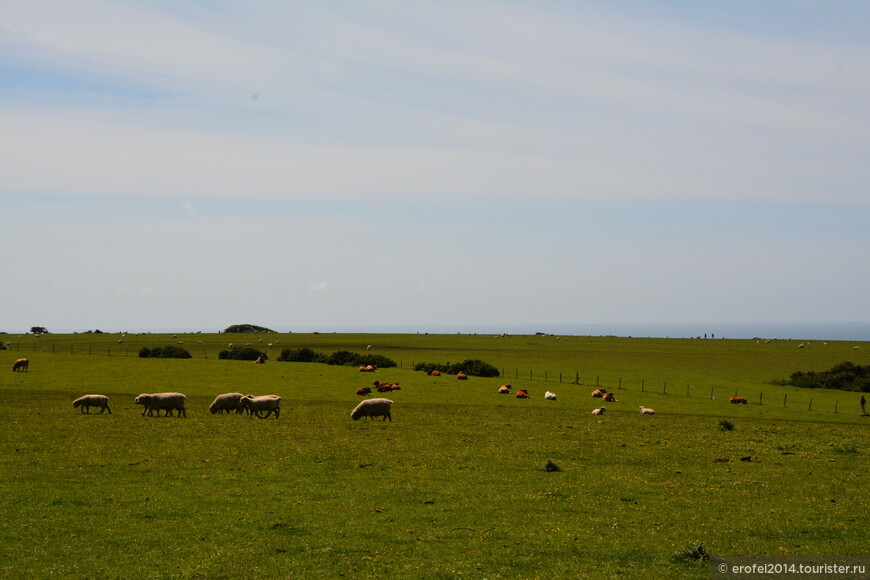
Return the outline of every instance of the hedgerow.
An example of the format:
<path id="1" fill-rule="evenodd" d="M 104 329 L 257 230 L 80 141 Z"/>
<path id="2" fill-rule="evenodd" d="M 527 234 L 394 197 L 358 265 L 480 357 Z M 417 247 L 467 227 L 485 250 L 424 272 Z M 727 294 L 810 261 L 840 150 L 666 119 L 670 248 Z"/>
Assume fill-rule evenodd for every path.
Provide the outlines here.
<path id="1" fill-rule="evenodd" d="M 157 347 L 150 349 L 144 346 L 139 352 L 139 358 L 177 358 L 181 359 L 192 358 L 190 353 L 184 348 L 172 345 L 161 347 Z"/>

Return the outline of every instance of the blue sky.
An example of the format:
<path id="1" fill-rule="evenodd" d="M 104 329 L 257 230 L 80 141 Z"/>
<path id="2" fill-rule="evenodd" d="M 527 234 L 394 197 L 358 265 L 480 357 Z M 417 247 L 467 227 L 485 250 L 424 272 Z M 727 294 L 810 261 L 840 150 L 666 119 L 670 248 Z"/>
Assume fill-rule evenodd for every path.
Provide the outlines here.
<path id="1" fill-rule="evenodd" d="M 215 329 L 246 321 L 284 330 L 523 324 L 870 321 L 870 195 L 870 42 L 865 38 L 870 9 L 866 2 L 207 2 L 55 2 L 7 0 L 0 5 L 0 226 L 3 231 L 0 329 L 17 333 L 38 324 L 53 330 Z"/>

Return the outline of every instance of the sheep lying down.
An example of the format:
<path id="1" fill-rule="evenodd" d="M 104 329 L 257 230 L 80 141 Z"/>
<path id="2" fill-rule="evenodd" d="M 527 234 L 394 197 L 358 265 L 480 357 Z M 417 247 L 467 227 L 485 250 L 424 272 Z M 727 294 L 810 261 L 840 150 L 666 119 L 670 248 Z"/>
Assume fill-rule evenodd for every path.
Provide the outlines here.
<path id="1" fill-rule="evenodd" d="M 95 394 L 89 394 L 76 399 L 73 403 L 73 408 L 81 408 L 82 413 L 89 413 L 90 407 L 100 407 L 100 412 L 101 414 L 108 409 L 109 414 L 113 414 L 108 403 L 108 397 L 103 395 Z"/>
<path id="2" fill-rule="evenodd" d="M 364 399 L 352 412 L 350 417 L 354 420 L 364 417 L 366 421 L 369 417 L 383 417 L 384 422 L 388 419 L 392 422 L 391 413 L 391 406 L 394 401 L 384 398 Z"/>

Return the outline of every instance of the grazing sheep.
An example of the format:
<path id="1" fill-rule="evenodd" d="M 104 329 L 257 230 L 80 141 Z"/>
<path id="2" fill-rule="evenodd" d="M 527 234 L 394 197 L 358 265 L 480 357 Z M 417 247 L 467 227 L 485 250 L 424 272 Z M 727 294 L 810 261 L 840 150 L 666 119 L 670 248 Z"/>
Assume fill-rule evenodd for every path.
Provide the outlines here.
<path id="1" fill-rule="evenodd" d="M 555 401 L 558 400 L 556 394 L 552 392 L 548 391 L 546 391 L 544 397 L 547 400 L 551 400 Z"/>
<path id="2" fill-rule="evenodd" d="M 731 397 L 728 401 L 732 404 L 748 404 L 748 400 L 746 398 L 742 397 Z"/>
<path id="3" fill-rule="evenodd" d="M 153 411 L 157 410 L 157 415 L 160 416 L 160 410 L 166 411 L 165 416 L 173 415 L 174 409 L 179 411 L 179 417 L 186 417 L 185 401 L 186 396 L 180 393 L 167 392 L 169 393 L 141 394 L 135 398 L 134 403 L 138 405 L 143 405 L 143 417 L 147 411 L 148 416 L 153 416 Z"/>
<path id="4" fill-rule="evenodd" d="M 509 394 L 511 393 L 512 385 L 510 384 L 505 384 L 498 389 L 498 394 Z"/>
<path id="5" fill-rule="evenodd" d="M 273 395 L 256 396 L 246 395 L 240 399 L 240 403 L 247 412 L 250 419 L 255 415 L 259 418 L 263 419 L 267 418 L 274 413 L 276 421 L 279 417 L 281 396 Z M 264 411 L 266 412 L 265 416 L 260 415 Z"/>
<path id="6" fill-rule="evenodd" d="M 265 364 L 265 361 L 263 357 L 261 356 L 259 356 L 254 362 L 254 364 Z"/>
<path id="7" fill-rule="evenodd" d="M 604 394 L 603 399 L 606 402 L 617 402 L 615 398 L 615 396 L 612 392 L 608 392 Z"/>
<path id="8" fill-rule="evenodd" d="M 591 414 L 596 415 L 602 415 L 606 412 L 606 407 L 602 406 L 602 407 L 594 409 L 591 413 Z"/>
<path id="9" fill-rule="evenodd" d="M 640 406 L 640 414 L 653 414 L 657 413 L 653 409 L 642 406 Z"/>
<path id="10" fill-rule="evenodd" d="M 372 392 L 370 387 L 363 387 L 356 390 L 356 394 L 362 396 L 368 396 Z"/>
<path id="11" fill-rule="evenodd" d="M 108 403 L 108 397 L 103 395 L 95 394 L 91 394 L 80 397 L 73 402 L 73 407 L 76 408 L 81 407 L 81 413 L 89 413 L 89 408 L 92 406 L 101 408 L 101 414 L 108 409 L 109 414 L 113 414 Z"/>
<path id="12" fill-rule="evenodd" d="M 225 410 L 229 415 L 229 412 L 235 410 L 237 415 L 243 411 L 240 401 L 243 396 L 241 393 L 225 393 L 217 396 L 209 407 L 210 414 L 222 414 Z"/>
<path id="13" fill-rule="evenodd" d="M 20 358 L 13 362 L 12 368 L 13 372 L 24 372 L 28 371 L 29 364 L 29 360 L 26 358 Z"/>
<path id="14" fill-rule="evenodd" d="M 392 422 L 391 413 L 391 406 L 394 401 L 384 398 L 375 398 L 361 401 L 354 409 L 351 413 L 351 418 L 355 421 L 362 417 L 366 420 L 370 417 L 383 417 L 384 422 L 388 419 Z"/>

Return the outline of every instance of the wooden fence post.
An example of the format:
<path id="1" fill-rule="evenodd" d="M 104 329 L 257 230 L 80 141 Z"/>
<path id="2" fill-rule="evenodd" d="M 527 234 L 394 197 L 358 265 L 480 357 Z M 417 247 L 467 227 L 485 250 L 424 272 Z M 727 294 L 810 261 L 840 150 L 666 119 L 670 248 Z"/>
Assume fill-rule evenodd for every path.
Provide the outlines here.
<path id="1" fill-rule="evenodd" d="M 663 394 L 666 394 L 667 382 L 666 380 L 664 383 L 663 392 Z"/>
<path id="2" fill-rule="evenodd" d="M 599 387 L 600 375 L 597 375 L 596 378 L 596 387 Z"/>
<path id="3" fill-rule="evenodd" d="M 838 400 L 835 400 L 835 408 L 834 413 L 838 413 Z"/>
<path id="4" fill-rule="evenodd" d="M 711 387 L 711 392 L 710 399 L 713 400 L 714 398 L 714 387 Z"/>
<path id="5" fill-rule="evenodd" d="M 784 394 L 784 400 L 783 407 L 786 408 L 787 398 L 787 394 L 788 393 Z"/>
<path id="6" fill-rule="evenodd" d="M 645 389 L 645 379 L 642 379 L 642 387 L 641 389 L 643 393 Z"/>
<path id="7" fill-rule="evenodd" d="M 809 403 L 809 405 L 808 410 L 812 410 L 812 398 L 811 396 Z"/>
<path id="8" fill-rule="evenodd" d="M 762 405 L 763 403 L 763 392 L 760 392 L 760 397 L 759 404 Z"/>
<path id="9" fill-rule="evenodd" d="M 623 378 L 619 377 L 618 386 L 618 390 L 621 390 L 622 388 L 622 379 Z"/>

